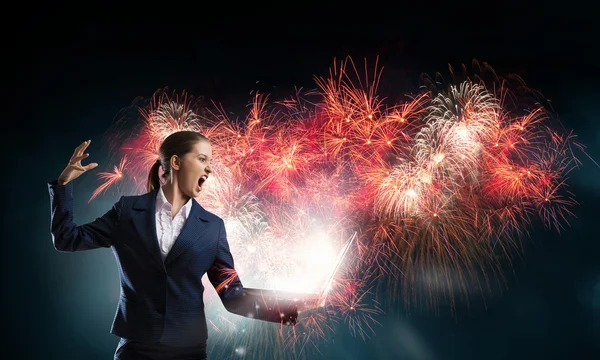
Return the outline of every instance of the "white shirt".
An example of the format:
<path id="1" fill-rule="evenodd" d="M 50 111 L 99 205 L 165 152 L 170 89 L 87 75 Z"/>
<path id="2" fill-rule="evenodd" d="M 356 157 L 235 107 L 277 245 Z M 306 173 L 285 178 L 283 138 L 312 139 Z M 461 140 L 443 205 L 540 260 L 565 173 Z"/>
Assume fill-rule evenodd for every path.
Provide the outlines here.
<path id="1" fill-rule="evenodd" d="M 156 210 L 155 214 L 157 238 L 163 261 L 164 261 L 180 233 L 190 213 L 192 206 L 192 198 L 184 205 L 174 217 L 172 215 L 172 205 L 167 200 L 161 187 L 158 192 L 156 199 Z"/>

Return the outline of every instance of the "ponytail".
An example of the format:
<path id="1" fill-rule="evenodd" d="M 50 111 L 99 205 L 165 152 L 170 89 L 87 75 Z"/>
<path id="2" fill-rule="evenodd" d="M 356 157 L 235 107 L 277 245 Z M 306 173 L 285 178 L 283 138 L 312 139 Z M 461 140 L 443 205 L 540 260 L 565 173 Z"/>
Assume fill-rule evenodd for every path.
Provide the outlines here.
<path id="1" fill-rule="evenodd" d="M 159 169 L 161 165 L 159 161 L 155 161 L 148 175 L 147 182 L 147 192 L 151 192 L 160 188 Z"/>

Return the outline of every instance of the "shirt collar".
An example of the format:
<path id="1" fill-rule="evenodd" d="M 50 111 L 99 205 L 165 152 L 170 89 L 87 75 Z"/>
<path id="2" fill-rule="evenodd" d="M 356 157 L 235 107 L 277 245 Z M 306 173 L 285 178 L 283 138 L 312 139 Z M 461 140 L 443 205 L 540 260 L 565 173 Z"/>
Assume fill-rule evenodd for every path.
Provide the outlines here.
<path id="1" fill-rule="evenodd" d="M 168 208 L 170 210 L 172 209 L 172 205 L 168 202 L 164 194 L 162 187 L 160 187 L 156 199 L 156 211 L 158 211 L 164 206 Z M 184 211 L 185 217 L 186 220 L 188 218 L 191 211 L 193 198 L 190 198 L 186 204 L 184 205 L 180 211 Z"/>

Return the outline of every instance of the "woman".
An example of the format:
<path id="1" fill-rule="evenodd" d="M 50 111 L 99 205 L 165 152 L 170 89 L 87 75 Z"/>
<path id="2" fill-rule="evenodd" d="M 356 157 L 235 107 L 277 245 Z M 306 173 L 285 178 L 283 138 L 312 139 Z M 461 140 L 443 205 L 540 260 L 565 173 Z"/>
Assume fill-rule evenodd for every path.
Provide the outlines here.
<path id="1" fill-rule="evenodd" d="M 114 358 L 119 360 L 138 359 L 206 359 L 207 326 L 204 312 L 202 276 L 206 273 L 227 310 L 238 315 L 294 326 L 298 312 L 318 307 L 318 297 L 313 296 L 300 300 L 282 300 L 267 291 L 244 288 L 235 271 L 223 220 L 202 208 L 195 200 L 212 171 L 212 149 L 209 140 L 198 132 L 182 131 L 167 136 L 159 150 L 159 158 L 148 174 L 147 193 L 139 196 L 122 196 L 106 214 L 90 223 L 78 226 L 73 221 L 73 207 L 72 180 L 99 165 L 95 162 L 84 166 L 80 162 L 89 156 L 85 151 L 91 141 L 86 141 L 77 147 L 67 166 L 58 178 L 48 183 L 51 202 L 51 231 L 55 248 L 60 251 L 78 251 L 111 247 L 116 258 L 120 276 L 121 294 L 111 333 L 121 337 Z M 164 185 L 160 185 L 159 166 L 164 170 Z"/>

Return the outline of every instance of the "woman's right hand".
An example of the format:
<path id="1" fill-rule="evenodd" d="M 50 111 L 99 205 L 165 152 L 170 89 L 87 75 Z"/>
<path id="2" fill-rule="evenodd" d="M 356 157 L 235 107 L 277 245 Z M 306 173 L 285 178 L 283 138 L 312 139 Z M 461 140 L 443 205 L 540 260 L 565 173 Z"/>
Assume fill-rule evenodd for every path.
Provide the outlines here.
<path id="1" fill-rule="evenodd" d="M 88 140 L 79 145 L 75 150 L 66 168 L 62 172 L 57 181 L 59 184 L 64 185 L 73 180 L 79 177 L 81 174 L 98 166 L 98 163 L 91 163 L 85 166 L 80 165 L 82 160 L 90 155 L 87 153 L 83 153 L 88 146 L 91 142 L 91 140 Z"/>

